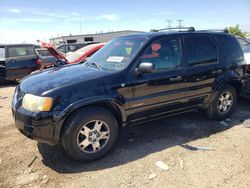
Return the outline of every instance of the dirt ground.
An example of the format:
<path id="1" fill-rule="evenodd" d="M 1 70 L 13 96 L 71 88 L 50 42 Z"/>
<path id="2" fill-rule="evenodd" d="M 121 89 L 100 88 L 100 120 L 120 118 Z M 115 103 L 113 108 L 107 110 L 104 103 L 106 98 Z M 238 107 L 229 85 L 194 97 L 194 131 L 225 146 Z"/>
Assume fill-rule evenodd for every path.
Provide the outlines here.
<path id="1" fill-rule="evenodd" d="M 0 187 L 103 187 L 197 187 L 250 187 L 250 128 L 246 128 L 250 125 L 250 101 L 243 99 L 239 99 L 239 103 L 235 112 L 232 117 L 223 122 L 217 122 L 209 119 L 201 112 L 196 112 L 156 121 L 141 125 L 128 128 L 121 132 L 121 136 L 114 150 L 107 156 L 97 161 L 89 163 L 82 163 L 76 162 L 69 158 L 60 146 L 50 146 L 28 139 L 15 129 L 10 109 L 12 96 L 15 86 L 0 86 Z M 156 161 L 161 161 L 167 165 L 164 171 L 156 165 Z M 29 168 L 28 166 L 34 158 L 35 160 Z"/>

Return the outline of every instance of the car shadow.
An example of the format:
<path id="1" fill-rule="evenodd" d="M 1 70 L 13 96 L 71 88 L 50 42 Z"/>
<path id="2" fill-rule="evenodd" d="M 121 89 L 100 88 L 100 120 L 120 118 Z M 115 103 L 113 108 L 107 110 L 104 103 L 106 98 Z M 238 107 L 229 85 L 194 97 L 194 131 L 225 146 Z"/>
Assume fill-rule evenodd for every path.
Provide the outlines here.
<path id="1" fill-rule="evenodd" d="M 9 82 L 6 81 L 3 83 L 0 82 L 0 88 L 14 87 L 15 87 L 19 84 L 13 81 L 7 81 Z"/>
<path id="2" fill-rule="evenodd" d="M 189 145 L 188 142 L 204 138 L 217 133 L 224 131 L 240 124 L 245 120 L 250 118 L 250 108 L 249 110 L 250 100 L 240 99 L 235 112 L 227 121 L 221 122 L 208 119 L 205 113 L 201 112 L 194 112 L 155 121 L 127 128 L 122 131 L 118 142 L 113 150 L 105 157 L 93 162 L 87 163 L 83 163 L 75 161 L 68 156 L 61 146 L 50 146 L 46 144 L 38 143 L 38 149 L 42 156 L 42 162 L 50 168 L 59 173 L 74 173 L 99 170 L 110 168 L 128 163 L 142 158 L 153 153 L 167 149 L 175 146 L 179 146 L 192 152 L 194 152 L 199 149 L 206 150 L 210 150 L 204 146 L 199 148 Z"/>

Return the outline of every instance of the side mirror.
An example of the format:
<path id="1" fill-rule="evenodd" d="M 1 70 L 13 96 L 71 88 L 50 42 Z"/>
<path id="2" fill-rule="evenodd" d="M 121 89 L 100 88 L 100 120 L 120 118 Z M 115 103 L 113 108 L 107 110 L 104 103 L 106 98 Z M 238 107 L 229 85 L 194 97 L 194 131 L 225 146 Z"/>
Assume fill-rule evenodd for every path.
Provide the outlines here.
<path id="1" fill-rule="evenodd" d="M 136 68 L 136 74 L 139 75 L 145 73 L 152 73 L 154 70 L 154 65 L 151 63 L 147 62 L 143 62 L 138 66 L 140 67 Z"/>

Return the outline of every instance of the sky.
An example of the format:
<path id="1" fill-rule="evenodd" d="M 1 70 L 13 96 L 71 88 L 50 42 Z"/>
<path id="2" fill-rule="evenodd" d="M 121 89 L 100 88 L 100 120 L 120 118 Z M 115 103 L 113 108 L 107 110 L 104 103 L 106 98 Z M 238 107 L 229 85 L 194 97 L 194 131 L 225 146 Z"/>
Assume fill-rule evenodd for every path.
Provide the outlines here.
<path id="1" fill-rule="evenodd" d="M 47 41 L 52 37 L 73 34 L 82 34 L 126 30 L 147 31 L 154 29 L 164 28 L 168 26 L 167 20 L 172 20 L 171 26 L 178 26 L 177 20 L 183 20 L 182 26 L 193 26 L 197 29 L 221 29 L 238 24 L 243 31 L 250 32 L 250 0 L 208 0 L 204 1 L 200 0 L 118 0 L 90 0 L 86 1 L 82 0 L 14 0 L 0 0 L 0 43 L 35 43 L 37 39 Z"/>

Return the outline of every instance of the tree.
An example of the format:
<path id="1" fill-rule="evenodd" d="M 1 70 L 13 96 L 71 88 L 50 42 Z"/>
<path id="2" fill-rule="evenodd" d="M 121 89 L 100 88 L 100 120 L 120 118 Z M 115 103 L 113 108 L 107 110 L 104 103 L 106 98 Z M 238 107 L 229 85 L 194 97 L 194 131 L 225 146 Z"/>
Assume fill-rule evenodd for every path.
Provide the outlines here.
<path id="1" fill-rule="evenodd" d="M 230 26 L 228 29 L 229 33 L 231 33 L 231 34 L 243 37 L 245 37 L 245 33 L 243 33 L 239 27 L 239 24 L 235 25 L 237 26 Z"/>

